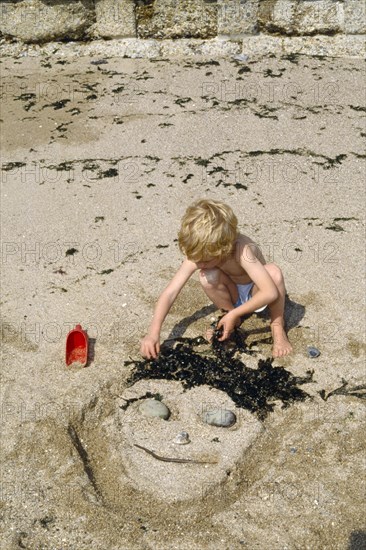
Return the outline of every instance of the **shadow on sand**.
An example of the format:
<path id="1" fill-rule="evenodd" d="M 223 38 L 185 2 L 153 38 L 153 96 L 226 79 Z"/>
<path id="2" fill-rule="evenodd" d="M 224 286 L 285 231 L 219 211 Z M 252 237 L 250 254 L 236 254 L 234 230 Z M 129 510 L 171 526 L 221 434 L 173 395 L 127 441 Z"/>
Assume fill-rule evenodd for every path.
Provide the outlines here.
<path id="1" fill-rule="evenodd" d="M 348 548 L 348 550 L 359 550 L 366 549 L 366 531 L 353 531 L 350 536 Z"/>
<path id="2" fill-rule="evenodd" d="M 174 325 L 168 336 L 166 341 L 173 340 L 183 336 L 189 325 L 198 320 L 216 312 L 218 309 L 213 303 L 198 310 L 191 315 L 183 318 L 183 319 Z M 305 313 L 305 307 L 302 305 L 292 300 L 286 294 L 285 309 L 285 314 L 286 330 L 288 331 L 298 326 L 300 322 L 303 318 Z M 262 334 L 267 336 L 270 332 L 270 327 L 269 323 L 270 319 L 270 313 L 268 308 L 262 312 L 254 314 L 260 318 L 268 320 L 268 325 L 250 330 L 247 335 Z M 267 343 L 271 342 L 271 337 L 251 342 L 254 344 Z M 247 319 L 253 315 L 252 313 L 243 317 L 243 323 Z"/>

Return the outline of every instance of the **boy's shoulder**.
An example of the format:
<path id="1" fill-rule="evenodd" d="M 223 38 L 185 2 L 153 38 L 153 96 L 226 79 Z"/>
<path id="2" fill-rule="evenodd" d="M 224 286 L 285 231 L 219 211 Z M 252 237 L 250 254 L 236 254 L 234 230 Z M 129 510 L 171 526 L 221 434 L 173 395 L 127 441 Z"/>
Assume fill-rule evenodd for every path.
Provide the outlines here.
<path id="1" fill-rule="evenodd" d="M 236 242 L 238 242 L 245 243 L 252 242 L 252 239 L 248 236 L 242 233 L 239 233 L 237 237 Z"/>
<path id="2" fill-rule="evenodd" d="M 175 276 L 188 280 L 188 279 L 194 272 L 198 270 L 198 267 L 196 263 L 192 261 L 185 257 L 180 266 L 176 272 Z"/>
<path id="3" fill-rule="evenodd" d="M 255 241 L 245 234 L 239 233 L 239 234 L 235 242 L 236 247 L 240 248 L 244 248 L 246 246 L 257 246 L 255 242 Z"/>
<path id="4" fill-rule="evenodd" d="M 265 262 L 263 255 L 257 243 L 253 239 L 246 235 L 240 233 L 237 238 L 235 242 L 236 252 L 236 259 L 243 257 L 243 256 L 250 260 L 252 255 L 259 259 L 262 263 L 266 263 Z"/>

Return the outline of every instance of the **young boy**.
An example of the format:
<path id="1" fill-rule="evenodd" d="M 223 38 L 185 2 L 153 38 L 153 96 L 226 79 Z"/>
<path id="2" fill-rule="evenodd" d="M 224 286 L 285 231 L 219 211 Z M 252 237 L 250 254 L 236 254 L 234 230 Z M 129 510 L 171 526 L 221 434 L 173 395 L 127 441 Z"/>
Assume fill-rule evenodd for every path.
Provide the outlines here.
<path id="1" fill-rule="evenodd" d="M 228 312 L 219 320 L 218 327 L 223 327 L 223 333 L 220 340 L 226 340 L 235 328 L 241 324 L 241 316 L 260 311 L 268 306 L 270 310 L 273 345 L 272 354 L 274 358 L 288 355 L 293 349 L 287 338 L 284 327 L 285 287 L 281 269 L 273 263 L 267 264 L 260 250 L 250 238 L 237 231 L 237 218 L 230 207 L 219 201 L 201 199 L 188 207 L 182 221 L 178 237 L 179 247 L 186 258 L 170 282 L 161 294 L 157 302 L 148 334 L 141 342 L 141 354 L 148 359 L 156 358 L 160 350 L 160 330 L 166 316 L 182 288 L 195 271 L 199 270 L 200 282 L 205 293 L 217 307 Z"/>

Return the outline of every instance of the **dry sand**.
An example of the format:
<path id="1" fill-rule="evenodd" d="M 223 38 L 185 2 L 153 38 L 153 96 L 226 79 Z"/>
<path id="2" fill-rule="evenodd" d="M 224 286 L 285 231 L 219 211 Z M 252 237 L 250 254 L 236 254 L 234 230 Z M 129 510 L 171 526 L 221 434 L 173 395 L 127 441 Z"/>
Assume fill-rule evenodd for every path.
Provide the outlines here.
<path id="1" fill-rule="evenodd" d="M 365 118 L 363 61 L 355 59 L 293 58 L 252 59 L 244 65 L 230 59 L 158 60 L 109 58 L 106 64 L 92 65 L 90 57 L 63 60 L 41 57 L 2 60 L 2 216 L 2 363 L 1 386 L 2 434 L 1 497 L 2 548 L 57 549 L 261 550 L 365 548 L 364 495 L 365 417 L 364 400 L 353 395 L 333 395 L 325 402 L 318 393 L 340 387 L 344 378 L 352 387 L 365 384 L 364 249 Z M 204 196 L 224 200 L 234 208 L 242 230 L 258 242 L 268 261 L 274 261 L 283 268 L 290 300 L 287 307 L 289 334 L 295 349 L 293 356 L 276 362 L 300 377 L 313 367 L 315 382 L 302 387 L 313 398 L 282 410 L 279 402 L 262 425 L 250 413 L 242 412 L 237 425 L 228 430 L 200 425 L 198 413 L 210 400 L 228 406 L 228 395 L 202 387 L 183 395 L 178 382 L 156 382 L 126 390 L 126 381 L 132 368 L 123 366 L 125 359 L 139 357 L 139 341 L 148 328 L 155 300 L 182 261 L 176 241 L 180 218 L 190 201 Z M 162 338 L 202 335 L 214 311 L 195 277 L 184 288 L 164 324 Z M 132 405 L 127 423 L 119 405 L 126 391 L 145 392 L 147 387 L 162 394 L 173 413 L 171 421 L 141 419 Z M 88 368 L 67 368 L 64 363 L 65 334 L 79 322 L 89 333 L 91 348 Z M 247 341 L 258 340 L 259 355 L 245 360 L 254 369 L 259 357 L 269 356 L 268 319 L 255 315 L 243 325 L 251 333 Z M 158 463 L 155 458 L 132 446 L 136 442 L 167 456 L 216 456 L 218 465 Z M 187 426 L 193 442 L 176 450 L 171 444 L 172 436 Z M 317 345 L 322 355 L 313 360 L 306 357 L 306 345 Z"/>

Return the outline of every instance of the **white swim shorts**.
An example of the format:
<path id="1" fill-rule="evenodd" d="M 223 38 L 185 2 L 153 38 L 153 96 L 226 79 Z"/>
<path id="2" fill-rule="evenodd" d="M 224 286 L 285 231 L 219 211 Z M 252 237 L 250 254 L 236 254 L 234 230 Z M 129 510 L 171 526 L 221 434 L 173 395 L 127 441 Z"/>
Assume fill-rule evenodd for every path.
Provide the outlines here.
<path id="1" fill-rule="evenodd" d="M 247 284 L 238 284 L 236 285 L 238 289 L 239 297 L 237 301 L 234 305 L 234 308 L 238 307 L 246 302 L 252 297 L 251 294 L 252 287 L 254 286 L 254 283 L 249 283 Z M 266 305 L 254 311 L 258 313 L 264 310 L 267 306 L 268 305 Z"/>

